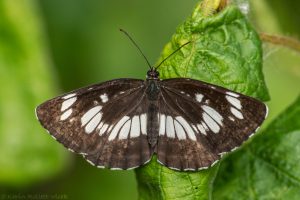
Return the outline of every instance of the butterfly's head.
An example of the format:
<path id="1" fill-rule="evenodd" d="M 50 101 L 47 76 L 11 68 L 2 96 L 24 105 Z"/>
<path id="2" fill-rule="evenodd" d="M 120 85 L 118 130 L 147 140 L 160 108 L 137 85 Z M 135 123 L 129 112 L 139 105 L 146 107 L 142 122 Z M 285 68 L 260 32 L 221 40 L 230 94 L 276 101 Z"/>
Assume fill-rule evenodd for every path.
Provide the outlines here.
<path id="1" fill-rule="evenodd" d="M 152 68 L 148 70 L 147 75 L 147 79 L 159 79 L 159 72 L 154 68 Z"/>

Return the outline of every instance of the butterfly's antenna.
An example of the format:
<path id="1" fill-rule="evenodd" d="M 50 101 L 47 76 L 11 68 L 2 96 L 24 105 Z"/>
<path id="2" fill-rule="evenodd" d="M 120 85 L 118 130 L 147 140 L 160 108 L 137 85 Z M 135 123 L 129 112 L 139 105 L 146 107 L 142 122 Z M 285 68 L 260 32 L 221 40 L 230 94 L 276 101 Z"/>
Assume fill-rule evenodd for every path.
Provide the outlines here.
<path id="1" fill-rule="evenodd" d="M 140 48 L 137 44 L 132 38 L 125 30 L 121 29 L 118 29 L 125 34 L 137 48 L 142 55 L 146 61 L 150 69 L 154 68 L 150 65 L 150 64 L 147 58 L 144 54 Z"/>
<path id="2" fill-rule="evenodd" d="M 156 70 L 169 58 L 182 48 L 188 44 L 192 42 L 190 41 L 186 43 L 179 47 L 179 48 L 169 55 L 158 64 L 159 65 L 155 67 L 155 71 Z"/>

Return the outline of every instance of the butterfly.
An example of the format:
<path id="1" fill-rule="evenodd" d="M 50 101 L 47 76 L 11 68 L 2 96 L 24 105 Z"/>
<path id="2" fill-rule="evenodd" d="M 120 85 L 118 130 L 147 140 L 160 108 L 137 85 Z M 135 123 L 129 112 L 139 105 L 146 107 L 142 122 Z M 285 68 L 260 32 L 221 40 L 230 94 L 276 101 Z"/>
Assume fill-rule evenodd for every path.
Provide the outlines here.
<path id="1" fill-rule="evenodd" d="M 71 151 L 82 155 L 90 163 L 100 168 L 121 169 L 132 169 L 144 165 L 150 161 L 153 155 L 157 154 L 157 161 L 168 168 L 181 171 L 191 171 L 205 169 L 214 165 L 224 153 L 232 151 L 238 147 L 251 136 L 260 126 L 266 117 L 268 109 L 265 104 L 251 97 L 214 85 L 197 80 L 185 78 L 175 78 L 160 80 L 157 67 L 150 66 L 146 80 L 134 79 L 116 79 L 75 90 L 47 101 L 36 108 L 36 115 L 42 126 L 58 141 Z M 128 36 L 146 58 L 132 38 Z M 174 52 L 170 56 L 187 44 L 186 43 Z"/>

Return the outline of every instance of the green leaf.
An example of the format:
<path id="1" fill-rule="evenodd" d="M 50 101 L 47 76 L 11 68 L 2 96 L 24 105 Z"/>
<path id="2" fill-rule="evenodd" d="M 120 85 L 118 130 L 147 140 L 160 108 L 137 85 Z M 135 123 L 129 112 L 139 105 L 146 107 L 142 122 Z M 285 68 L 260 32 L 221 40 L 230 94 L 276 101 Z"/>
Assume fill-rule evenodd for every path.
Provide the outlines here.
<path id="1" fill-rule="evenodd" d="M 271 199 L 285 199 L 294 200 L 299 199 L 300 191 L 300 149 L 299 145 L 300 141 L 300 96 L 293 105 L 292 105 L 271 123 L 267 129 L 255 137 L 252 142 L 246 145 L 238 151 L 227 156 L 222 162 L 218 176 L 215 181 L 213 195 L 214 199 Z"/>
<path id="2" fill-rule="evenodd" d="M 167 60 L 159 69 L 162 78 L 187 77 L 201 80 L 218 85 L 264 100 L 269 99 L 268 93 L 262 72 L 262 52 L 261 43 L 257 34 L 242 14 L 239 9 L 234 6 L 230 6 L 220 12 L 210 16 L 204 15 L 198 5 L 192 15 L 182 25 L 178 27 L 170 42 L 166 46 L 160 59 L 161 60 L 169 55 L 189 40 L 193 42 L 186 46 Z M 218 169 L 218 165 L 209 169 L 197 172 L 179 172 L 171 170 L 157 163 L 155 156 L 149 164 L 136 170 L 136 174 L 138 183 L 139 199 L 211 199 L 212 184 Z"/>
<path id="3" fill-rule="evenodd" d="M 210 17 L 203 17 L 197 8 L 190 18 L 185 21 L 183 25 L 179 26 L 170 43 L 166 46 L 161 59 L 165 57 L 177 49 L 187 41 L 192 41 L 192 43 L 183 48 L 181 51 L 166 61 L 160 68 L 161 78 L 180 77 L 187 77 L 197 79 L 227 88 L 259 99 L 264 101 L 269 100 L 268 92 L 265 83 L 262 71 L 262 52 L 261 43 L 258 35 L 251 25 L 237 7 L 231 5 L 227 7 L 221 12 Z"/>
<path id="4" fill-rule="evenodd" d="M 136 175 L 138 183 L 139 199 L 147 200 L 160 199 L 210 199 L 212 188 L 213 179 L 216 174 L 218 169 L 218 165 L 215 166 L 207 170 L 203 170 L 199 172 L 178 172 L 165 167 L 159 164 L 156 160 L 157 160 L 156 156 L 153 156 L 152 161 L 147 165 L 140 168 L 136 169 Z"/>
<path id="5" fill-rule="evenodd" d="M 44 37 L 42 33 L 42 26 L 39 21 L 40 17 L 34 1 L 16 1 L 6 0 L 0 2 L 0 81 L 1 85 L 0 102 L 0 184 L 5 186 L 12 185 L 22 185 L 31 183 L 51 176 L 64 166 L 66 158 L 66 154 L 59 145 L 55 144 L 36 119 L 34 111 L 36 106 L 53 95 L 55 90 L 53 76 L 50 72 L 51 64 L 48 60 Z"/>

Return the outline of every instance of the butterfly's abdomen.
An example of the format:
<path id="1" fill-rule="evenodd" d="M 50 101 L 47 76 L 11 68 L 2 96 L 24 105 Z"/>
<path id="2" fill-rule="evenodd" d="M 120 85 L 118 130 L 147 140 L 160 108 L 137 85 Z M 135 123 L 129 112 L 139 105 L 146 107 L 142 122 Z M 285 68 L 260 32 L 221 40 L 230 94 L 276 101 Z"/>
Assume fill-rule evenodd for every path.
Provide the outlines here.
<path id="1" fill-rule="evenodd" d="M 158 107 L 156 103 L 154 102 L 150 102 L 149 106 L 148 104 L 148 109 L 147 116 L 148 114 L 147 129 L 147 133 L 148 141 L 151 147 L 155 147 L 157 143 L 158 138 L 158 134 L 159 128 L 158 130 L 159 125 L 158 112 Z"/>

